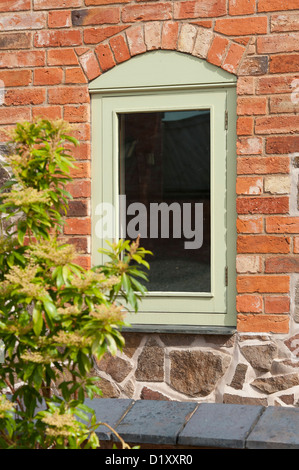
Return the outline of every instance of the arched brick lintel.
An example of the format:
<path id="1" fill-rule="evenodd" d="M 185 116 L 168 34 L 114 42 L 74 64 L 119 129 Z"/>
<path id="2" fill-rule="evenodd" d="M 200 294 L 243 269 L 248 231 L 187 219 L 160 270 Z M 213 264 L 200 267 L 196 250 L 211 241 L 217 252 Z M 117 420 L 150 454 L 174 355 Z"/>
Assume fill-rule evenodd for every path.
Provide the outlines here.
<path id="1" fill-rule="evenodd" d="M 101 43 L 90 49 L 79 57 L 80 64 L 89 82 L 108 70 L 119 64 L 128 60 L 136 55 L 155 50 L 172 50 L 192 55 L 199 58 L 207 60 L 208 62 L 221 68 L 230 73 L 237 75 L 246 51 L 246 46 L 239 44 L 228 38 L 216 33 L 209 29 L 189 23 L 167 22 L 153 21 L 155 22 L 141 23 L 129 27 L 120 33 Z"/>

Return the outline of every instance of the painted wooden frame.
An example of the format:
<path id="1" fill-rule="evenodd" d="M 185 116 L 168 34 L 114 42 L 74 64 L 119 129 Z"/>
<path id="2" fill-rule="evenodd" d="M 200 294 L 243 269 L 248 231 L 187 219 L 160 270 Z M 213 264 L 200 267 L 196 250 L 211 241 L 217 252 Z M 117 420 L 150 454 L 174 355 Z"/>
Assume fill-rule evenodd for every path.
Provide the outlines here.
<path id="1" fill-rule="evenodd" d="M 212 251 L 211 256 L 212 284 L 211 293 L 173 293 L 149 292 L 143 300 L 138 315 L 130 314 L 127 319 L 133 326 L 157 327 L 161 330 L 165 327 L 181 328 L 214 327 L 234 327 L 236 323 L 235 291 L 235 279 L 236 235 L 235 230 L 236 130 L 236 77 L 202 60 L 180 53 L 168 51 L 157 51 L 134 57 L 129 61 L 119 65 L 91 82 L 90 91 L 92 99 L 92 265 L 101 264 L 103 260 L 98 252 L 104 241 L 96 237 L 97 207 L 104 202 L 112 203 L 118 214 L 118 113 L 203 109 L 209 109 L 211 117 L 211 217 Z M 114 221 L 117 227 L 118 216 Z"/>

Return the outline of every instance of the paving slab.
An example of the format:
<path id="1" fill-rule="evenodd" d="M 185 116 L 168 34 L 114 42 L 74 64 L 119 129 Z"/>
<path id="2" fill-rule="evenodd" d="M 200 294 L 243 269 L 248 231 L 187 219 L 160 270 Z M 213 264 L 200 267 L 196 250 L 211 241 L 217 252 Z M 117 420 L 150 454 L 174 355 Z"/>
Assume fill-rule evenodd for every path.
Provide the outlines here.
<path id="1" fill-rule="evenodd" d="M 114 430 L 116 428 L 118 423 L 129 409 L 134 401 L 130 399 L 118 399 L 113 398 L 99 399 L 95 399 L 93 400 L 86 398 L 83 404 L 85 404 L 95 411 L 97 422 L 104 422 L 111 426 Z M 109 428 L 103 425 L 101 425 L 97 428 L 96 433 L 100 440 L 111 440 L 112 432 Z"/>
<path id="2" fill-rule="evenodd" d="M 178 444 L 202 447 L 231 448 L 245 448 L 246 438 L 264 410 L 263 406 L 255 406 L 227 404 L 201 403 L 180 434 L 178 440 Z"/>
<path id="3" fill-rule="evenodd" d="M 267 407 L 256 425 L 248 437 L 246 444 L 246 448 L 251 449 L 299 449 L 299 408 L 278 407 L 270 406 L 272 407 Z"/>
<path id="4" fill-rule="evenodd" d="M 198 404 L 191 402 L 157 401 L 155 400 L 140 400 L 134 403 L 132 407 L 119 424 L 116 429 L 117 431 L 126 442 L 139 443 L 158 444 L 175 445 L 177 442 L 177 436 L 189 418 L 192 412 L 197 408 Z"/>

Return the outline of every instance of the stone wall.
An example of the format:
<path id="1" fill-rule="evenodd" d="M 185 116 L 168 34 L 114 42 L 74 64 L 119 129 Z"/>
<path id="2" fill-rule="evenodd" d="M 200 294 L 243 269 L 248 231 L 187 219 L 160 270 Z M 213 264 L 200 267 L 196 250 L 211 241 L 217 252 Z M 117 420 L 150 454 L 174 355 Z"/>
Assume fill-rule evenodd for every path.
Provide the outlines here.
<path id="1" fill-rule="evenodd" d="M 299 332 L 293 336 L 247 333 L 236 333 L 232 336 L 210 335 L 156 334 L 125 333 L 126 345 L 122 353 L 114 357 L 107 355 L 94 368 L 101 379 L 98 384 L 102 388 L 104 397 L 115 397 L 141 399 L 171 400 L 205 402 L 286 406 L 299 406 Z"/>

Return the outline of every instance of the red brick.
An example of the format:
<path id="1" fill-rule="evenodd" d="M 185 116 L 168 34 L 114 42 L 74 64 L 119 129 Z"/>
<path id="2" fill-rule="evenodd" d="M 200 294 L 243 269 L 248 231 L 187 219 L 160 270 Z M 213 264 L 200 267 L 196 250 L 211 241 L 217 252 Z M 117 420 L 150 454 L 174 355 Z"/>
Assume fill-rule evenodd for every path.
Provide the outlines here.
<path id="1" fill-rule="evenodd" d="M 81 68 L 82 67 L 72 67 L 74 68 L 70 68 L 66 69 L 65 74 L 65 83 L 68 84 L 80 84 L 87 83 L 88 81 L 86 77 Z"/>
<path id="2" fill-rule="evenodd" d="M 118 35 L 109 41 L 111 49 L 112 49 L 116 63 L 119 63 L 123 62 L 127 60 L 131 57 L 129 51 L 128 46 L 123 36 L 119 35 Z"/>
<path id="3" fill-rule="evenodd" d="M 220 36 L 215 36 L 215 37 L 209 50 L 207 57 L 208 62 L 209 62 L 215 65 L 219 66 L 222 64 L 223 60 L 226 55 L 226 53 L 229 42 L 227 39 Z"/>
<path id="4" fill-rule="evenodd" d="M 243 157 L 237 159 L 237 170 L 238 174 L 270 174 L 289 173 L 290 161 L 289 157 L 285 156 L 279 157 Z"/>
<path id="5" fill-rule="evenodd" d="M 85 160 L 81 161 L 77 161 L 76 164 L 76 168 L 72 168 L 70 172 L 71 178 L 75 178 L 73 179 L 80 178 L 89 178 L 90 176 L 90 163 L 88 160 Z"/>
<path id="6" fill-rule="evenodd" d="M 235 37 L 234 40 L 236 43 L 246 46 L 252 41 L 250 37 L 244 37 L 240 36 L 242 37 Z M 250 48 L 249 49 L 250 51 Z"/>
<path id="7" fill-rule="evenodd" d="M 91 6 L 107 4 L 111 4 L 116 3 L 115 0 L 85 0 L 85 5 L 87 6 Z M 128 3 L 132 0 L 118 0 L 117 3 Z"/>
<path id="8" fill-rule="evenodd" d="M 27 86 L 31 84 L 32 80 L 32 71 L 30 70 L 0 70 L 0 78 L 4 83 L 6 88 L 9 87 L 18 87 Z"/>
<path id="9" fill-rule="evenodd" d="M 66 223 L 64 227 L 64 233 L 68 235 L 74 234 L 79 235 L 90 235 L 91 231 L 91 222 L 90 218 L 66 218 Z"/>
<path id="10" fill-rule="evenodd" d="M 6 34 L 2 32 L 0 34 L 0 49 L 27 49 L 31 48 L 31 45 L 32 33 L 21 32 L 15 33 L 10 33 Z"/>
<path id="11" fill-rule="evenodd" d="M 30 10 L 31 6 L 31 0 L 0 0 L 0 12 L 14 11 L 29 10 Z"/>
<path id="12" fill-rule="evenodd" d="M 299 112 L 299 100 L 294 100 L 293 101 L 291 94 L 286 95 L 281 95 L 271 96 L 270 99 L 270 103 L 269 107 L 270 109 L 270 113 L 276 114 L 285 113 L 294 113 L 294 114 Z"/>
<path id="13" fill-rule="evenodd" d="M 34 72 L 34 85 L 56 85 L 62 83 L 63 79 L 63 70 L 60 68 L 53 67 L 51 68 L 47 68 L 35 69 Z"/>
<path id="14" fill-rule="evenodd" d="M 75 182 L 71 183 L 66 186 L 66 190 L 70 192 L 73 198 L 90 197 L 91 193 L 91 186 L 90 181 L 81 180 L 76 180 Z"/>
<path id="15" fill-rule="evenodd" d="M 192 21 L 192 24 L 195 25 L 200 26 L 206 28 L 212 28 L 213 24 L 212 20 L 202 20 L 200 21 Z"/>
<path id="16" fill-rule="evenodd" d="M 101 73 L 100 67 L 94 51 L 89 51 L 82 55 L 79 60 L 86 75 L 89 80 L 92 80 L 100 75 Z"/>
<path id="17" fill-rule="evenodd" d="M 35 47 L 60 47 L 82 45 L 82 36 L 81 31 L 77 30 L 41 30 L 43 31 L 36 32 L 34 38 L 34 43 Z"/>
<path id="18" fill-rule="evenodd" d="M 57 120 L 62 119 L 63 115 L 62 114 L 62 107 L 60 106 L 53 106 L 45 105 L 47 106 L 40 107 L 36 107 L 36 106 L 32 108 L 32 115 L 33 119 L 41 118 L 42 119 Z"/>
<path id="19" fill-rule="evenodd" d="M 263 143 L 261 138 L 253 136 L 254 137 L 239 137 L 237 143 L 237 154 L 240 155 L 258 155 L 262 153 L 262 145 Z"/>
<path id="20" fill-rule="evenodd" d="M 75 237 L 72 236 L 68 237 L 61 237 L 60 235 L 59 239 L 60 239 L 62 243 L 71 244 L 75 246 L 77 251 L 78 252 L 87 254 L 88 253 L 88 249 L 87 238 L 83 236 Z"/>
<path id="21" fill-rule="evenodd" d="M 288 75 L 283 76 L 275 76 L 261 77 L 257 79 L 257 94 L 258 94 L 289 93 L 293 91 L 292 84 L 296 77 Z M 299 79 L 299 74 L 298 77 Z"/>
<path id="22" fill-rule="evenodd" d="M 58 49 L 48 50 L 47 53 L 47 59 L 48 65 L 77 65 L 79 64 L 78 59 L 74 50 L 72 49 L 64 48 L 66 49 Z"/>
<path id="23" fill-rule="evenodd" d="M 288 293 L 289 289 L 290 281 L 289 276 L 285 275 L 245 275 L 237 277 L 237 292 L 240 293 Z"/>
<path id="24" fill-rule="evenodd" d="M 144 32 L 143 25 L 139 24 L 138 24 L 126 30 L 126 34 L 128 46 L 129 46 L 130 54 L 132 56 L 142 53 L 146 52 L 146 46 L 144 40 Z"/>
<path id="25" fill-rule="evenodd" d="M 7 91 L 5 95 L 5 104 L 8 106 L 33 105 L 36 105 L 44 103 L 46 99 L 46 94 L 45 89 L 27 88 L 12 89 Z"/>
<path id="26" fill-rule="evenodd" d="M 30 109 L 27 107 L 17 107 L 9 108 L 1 106 L 0 107 L 0 124 L 15 124 L 20 121 L 24 120 L 29 121 L 31 116 Z"/>
<path id="27" fill-rule="evenodd" d="M 229 14 L 232 15 L 240 15 L 253 14 L 255 11 L 256 1 L 254 0 L 229 0 Z"/>
<path id="28" fill-rule="evenodd" d="M 238 77 L 237 86 L 237 94 L 240 95 L 250 95 L 254 94 L 255 87 L 254 84 L 254 77 Z"/>
<path id="29" fill-rule="evenodd" d="M 34 5 L 33 5 L 35 10 L 44 9 L 51 9 L 70 8 L 78 7 L 82 6 L 82 0 L 33 0 Z"/>
<path id="30" fill-rule="evenodd" d="M 246 295 L 238 295 L 236 298 L 236 309 L 238 313 L 261 313 L 263 309 L 263 301 L 262 296 L 252 295 L 248 295 L 244 294 Z"/>
<path id="31" fill-rule="evenodd" d="M 172 17 L 172 5 L 169 3 L 154 3 L 156 4 L 145 5 L 147 4 L 137 5 L 129 5 L 124 7 L 122 11 L 122 22 L 129 23 L 143 21 L 166 20 L 170 20 Z"/>
<path id="32" fill-rule="evenodd" d="M 275 134 L 286 133 L 290 134 L 294 133 L 298 133 L 299 129 L 299 116 L 295 116 L 273 116 L 261 117 L 256 119 L 255 130 L 255 134 Z"/>
<path id="33" fill-rule="evenodd" d="M 265 273 L 298 273 L 299 271 L 299 257 L 297 256 L 278 256 L 274 257 L 268 257 L 265 262 Z"/>
<path id="34" fill-rule="evenodd" d="M 257 213 L 264 214 L 270 214 L 287 213 L 289 210 L 289 198 L 286 196 L 282 196 L 280 197 L 239 197 L 237 200 L 237 210 L 239 214 L 253 214 Z"/>
<path id="35" fill-rule="evenodd" d="M 178 38 L 178 34 L 179 24 L 175 22 L 163 22 L 162 31 L 162 40 L 161 38 L 162 49 L 175 50 L 176 50 L 177 46 Z"/>
<path id="36" fill-rule="evenodd" d="M 274 35 L 262 37 L 257 38 L 257 52 L 261 54 L 265 53 L 269 53 L 290 52 L 299 51 L 299 33 L 294 33 Z"/>
<path id="37" fill-rule="evenodd" d="M 124 26 L 123 25 L 119 26 L 113 26 L 115 25 L 111 26 L 106 26 L 90 28 L 85 28 L 83 32 L 85 45 L 86 44 L 98 44 L 111 37 L 119 33 L 129 27 L 128 25 Z"/>
<path id="38" fill-rule="evenodd" d="M 90 134 L 90 124 L 88 123 L 84 123 L 80 124 L 80 126 L 76 124 L 73 125 L 72 134 L 75 138 L 81 142 L 84 141 L 89 141 L 91 137 Z M 81 177 L 85 177 L 87 176 L 83 176 Z"/>
<path id="39" fill-rule="evenodd" d="M 269 69 L 270 73 L 279 73 L 298 72 L 299 68 L 299 54 L 291 54 L 283 55 L 281 54 L 276 56 L 276 55 L 271 57 L 270 60 L 270 64 Z"/>
<path id="40" fill-rule="evenodd" d="M 254 195 L 261 194 L 263 191 L 263 178 L 261 177 L 246 177 L 242 176 L 244 177 L 239 177 L 237 178 L 236 189 L 236 193 L 239 194 Z"/>
<path id="41" fill-rule="evenodd" d="M 285 333 L 289 333 L 289 317 L 286 315 L 281 315 L 273 314 L 275 315 L 267 314 L 248 314 L 250 315 L 239 314 L 237 317 L 237 330 L 240 332 L 251 332 L 249 333 L 258 332 Z"/>
<path id="42" fill-rule="evenodd" d="M 238 253 L 281 253 L 285 254 L 290 252 L 290 239 L 289 237 L 270 235 L 239 235 L 237 241 L 237 249 Z"/>
<path id="43" fill-rule="evenodd" d="M 105 7 L 101 6 L 101 7 L 79 10 L 72 10 L 72 24 L 75 26 L 95 25 L 108 24 L 116 24 L 120 22 L 120 8 L 113 6 L 109 7 Z"/>
<path id="44" fill-rule="evenodd" d="M 90 48 L 89 47 L 81 46 L 82 47 L 78 46 L 80 47 L 75 47 L 75 51 L 79 58 L 81 56 L 90 50 Z"/>
<path id="45" fill-rule="evenodd" d="M 259 0 L 258 5 L 258 12 L 282 11 L 287 10 L 291 10 L 298 9 L 298 0 L 287 0 L 289 1 L 281 0 Z"/>
<path id="46" fill-rule="evenodd" d="M 65 105 L 64 108 L 64 119 L 68 122 L 72 123 L 77 122 L 85 122 L 89 120 L 89 107 L 85 105 L 81 105 L 77 106 L 76 105 L 70 106 L 72 105 Z"/>
<path id="47" fill-rule="evenodd" d="M 90 256 L 86 256 L 82 255 L 81 256 L 77 256 L 74 261 L 77 264 L 83 268 L 87 270 L 89 270 L 91 267 L 91 261 Z"/>
<path id="48" fill-rule="evenodd" d="M 66 147 L 69 148 L 73 156 L 76 160 L 90 160 L 91 156 L 90 143 L 88 142 L 81 142 L 79 146 L 75 147 L 71 144 L 72 145 L 67 145 L 66 143 Z"/>
<path id="49" fill-rule="evenodd" d="M 230 18 L 220 19 L 216 20 L 214 31 L 231 36 L 236 36 L 262 34 L 267 34 L 267 29 L 268 19 L 265 15 L 265 17 L 257 17 L 235 18 Z"/>
<path id="50" fill-rule="evenodd" d="M 236 223 L 237 233 L 261 233 L 263 230 L 263 219 L 261 216 L 249 217 L 239 216 L 237 219 Z"/>
<path id="51" fill-rule="evenodd" d="M 289 313 L 290 309 L 290 298 L 287 296 L 265 296 L 264 301 L 264 303 L 265 313 L 272 314 L 276 314 Z"/>
<path id="52" fill-rule="evenodd" d="M 209 0 L 204 0 L 198 1 L 190 0 L 192 1 L 176 2 L 174 4 L 174 19 L 198 18 L 211 17 L 217 17 L 226 15 L 227 13 L 226 0 L 217 0 L 212 2 Z"/>
<path id="53" fill-rule="evenodd" d="M 6 31 L 13 30 L 17 30 L 24 29 L 22 30 L 40 29 L 46 27 L 47 23 L 47 17 L 45 13 L 37 12 L 21 12 L 23 13 L 18 13 L 2 15 L 0 19 L 0 30 Z"/>
<path id="54" fill-rule="evenodd" d="M 294 236 L 296 237 L 293 237 L 293 252 L 298 254 L 299 252 L 299 238 L 298 236 Z"/>
<path id="55" fill-rule="evenodd" d="M 271 16 L 271 32 L 293 31 L 298 31 L 299 29 L 299 14 L 296 14 L 292 12 L 293 13 L 287 14 L 289 13 L 279 14 L 275 14 Z"/>
<path id="56" fill-rule="evenodd" d="M 239 97 L 237 101 L 237 114 L 240 115 L 257 115 L 266 114 L 267 110 L 267 98 L 265 97 Z"/>
<path id="57" fill-rule="evenodd" d="M 108 44 L 100 44 L 95 48 L 95 52 L 98 58 L 101 69 L 103 72 L 115 66 L 115 62 L 113 54 Z"/>
<path id="58" fill-rule="evenodd" d="M 279 216 L 275 216 L 271 217 L 271 216 L 266 218 L 266 232 L 269 233 L 299 233 L 299 217 L 283 216 L 284 217 Z"/>
<path id="59" fill-rule="evenodd" d="M 298 151 L 299 145 L 299 136 L 293 136 L 289 135 L 291 136 L 272 136 L 267 138 L 266 143 L 266 152 L 269 154 L 289 154 Z"/>
<path id="60" fill-rule="evenodd" d="M 254 123 L 253 117 L 246 116 L 244 117 L 239 117 L 237 120 L 237 135 L 241 135 L 239 136 L 246 135 L 252 135 L 253 131 L 253 127 Z"/>
<path id="61" fill-rule="evenodd" d="M 68 10 L 63 11 L 61 10 L 57 10 L 55 11 L 50 11 L 48 15 L 48 24 L 49 28 L 59 28 L 70 27 L 72 26 L 71 17 L 71 12 Z"/>
<path id="62" fill-rule="evenodd" d="M 232 44 L 231 44 L 222 66 L 223 69 L 228 71 L 228 72 L 236 74 L 240 63 L 242 58 L 245 51 L 245 47 L 242 46 L 234 43 Z"/>
<path id="63" fill-rule="evenodd" d="M 69 87 L 57 87 L 49 89 L 48 94 L 49 104 L 69 104 L 73 103 L 74 104 L 85 103 L 89 102 L 89 95 L 87 87 L 83 86 L 72 86 L 74 87 L 68 86 Z"/>
<path id="64" fill-rule="evenodd" d="M 15 127 L 15 122 L 14 125 L 6 125 L 0 126 L 0 141 L 4 143 L 5 142 L 9 142 L 10 138 L 9 134 L 8 133 L 12 131 Z"/>
<path id="65" fill-rule="evenodd" d="M 0 52 L 0 68 L 36 67 L 40 67 L 45 65 L 45 51 L 17 51 L 13 53 L 6 51 L 4 52 Z"/>

